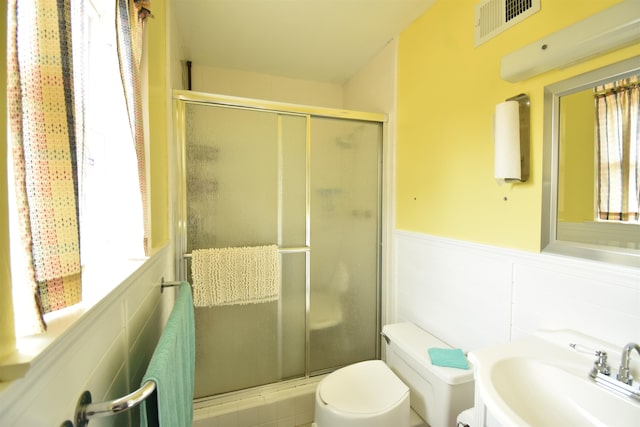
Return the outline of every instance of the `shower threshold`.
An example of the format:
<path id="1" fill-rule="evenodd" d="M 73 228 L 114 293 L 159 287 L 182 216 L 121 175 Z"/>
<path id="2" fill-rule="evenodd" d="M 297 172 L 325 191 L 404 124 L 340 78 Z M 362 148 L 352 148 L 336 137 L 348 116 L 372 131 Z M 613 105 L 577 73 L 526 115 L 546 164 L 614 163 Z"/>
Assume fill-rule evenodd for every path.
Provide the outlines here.
<path id="1" fill-rule="evenodd" d="M 194 427 L 213 425 L 257 425 L 274 422 L 283 425 L 305 426 L 310 424 L 313 420 L 315 405 L 315 392 L 317 385 L 327 374 L 312 377 L 289 380 L 263 386 L 223 394 L 216 396 L 199 398 L 194 400 Z"/>

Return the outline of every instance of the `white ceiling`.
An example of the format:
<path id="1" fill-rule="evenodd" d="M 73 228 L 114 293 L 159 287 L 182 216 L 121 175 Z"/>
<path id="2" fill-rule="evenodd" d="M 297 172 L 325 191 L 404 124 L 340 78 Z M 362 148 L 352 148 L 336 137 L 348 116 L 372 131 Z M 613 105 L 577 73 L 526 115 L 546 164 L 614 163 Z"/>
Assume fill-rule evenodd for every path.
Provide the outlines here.
<path id="1" fill-rule="evenodd" d="M 235 69 L 309 80 L 337 83 L 344 83 L 365 65 L 390 41 L 437 0 L 170 0 L 172 17 L 176 22 L 177 32 L 185 57 L 180 59 L 191 61 L 196 64 Z"/>

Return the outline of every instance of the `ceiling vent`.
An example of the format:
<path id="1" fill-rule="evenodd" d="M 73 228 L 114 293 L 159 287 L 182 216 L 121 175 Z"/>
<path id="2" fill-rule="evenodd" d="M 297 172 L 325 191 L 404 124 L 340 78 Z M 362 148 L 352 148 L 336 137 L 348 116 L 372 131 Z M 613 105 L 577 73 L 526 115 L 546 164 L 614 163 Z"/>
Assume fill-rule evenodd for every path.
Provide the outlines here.
<path id="1" fill-rule="evenodd" d="M 476 47 L 516 24 L 540 10 L 540 0 L 485 0 L 475 6 L 475 45 Z"/>

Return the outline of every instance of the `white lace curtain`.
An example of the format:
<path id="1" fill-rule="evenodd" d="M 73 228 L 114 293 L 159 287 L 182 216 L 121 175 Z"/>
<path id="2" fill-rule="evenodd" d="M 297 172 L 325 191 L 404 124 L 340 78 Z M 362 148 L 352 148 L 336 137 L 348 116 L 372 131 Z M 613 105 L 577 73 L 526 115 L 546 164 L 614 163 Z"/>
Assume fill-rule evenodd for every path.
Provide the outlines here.
<path id="1" fill-rule="evenodd" d="M 601 220 L 636 221 L 640 219 L 640 86 L 638 76 L 595 87 L 597 145 L 598 151 L 598 215 Z"/>

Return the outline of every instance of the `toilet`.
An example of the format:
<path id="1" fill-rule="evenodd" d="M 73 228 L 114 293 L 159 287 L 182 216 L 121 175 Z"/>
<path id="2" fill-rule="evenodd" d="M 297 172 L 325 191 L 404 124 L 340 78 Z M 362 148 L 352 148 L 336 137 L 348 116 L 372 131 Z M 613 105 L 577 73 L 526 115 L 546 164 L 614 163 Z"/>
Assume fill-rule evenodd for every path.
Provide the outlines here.
<path id="1" fill-rule="evenodd" d="M 410 390 L 381 360 L 371 360 L 353 364 L 340 369 L 330 374 L 320 382 L 316 391 L 316 402 L 315 425 L 319 427 L 375 427 L 408 426 L 410 414 Z"/>
<path id="2" fill-rule="evenodd" d="M 474 405 L 474 392 L 473 371 L 432 365 L 428 353 L 429 347 L 448 348 L 450 347 L 413 323 L 397 323 L 384 326 L 382 333 L 386 343 L 386 363 L 376 360 L 361 362 L 336 370 L 319 382 L 316 392 L 314 427 L 409 427 L 411 410 L 415 411 L 430 427 L 455 427 L 457 415 Z"/>

